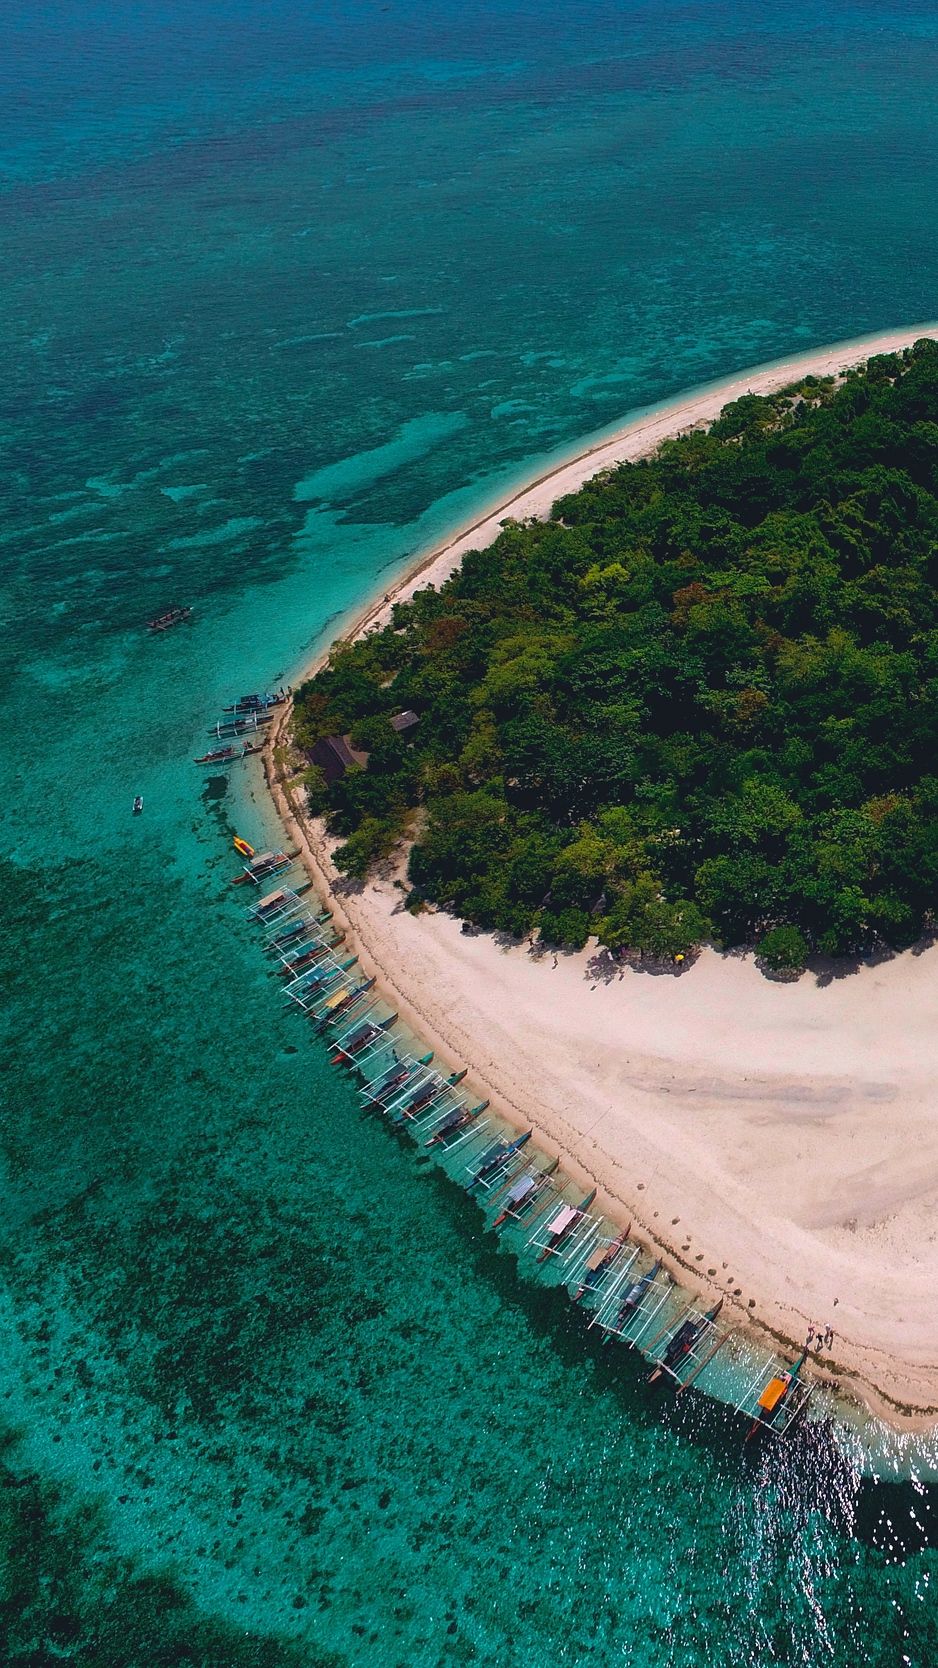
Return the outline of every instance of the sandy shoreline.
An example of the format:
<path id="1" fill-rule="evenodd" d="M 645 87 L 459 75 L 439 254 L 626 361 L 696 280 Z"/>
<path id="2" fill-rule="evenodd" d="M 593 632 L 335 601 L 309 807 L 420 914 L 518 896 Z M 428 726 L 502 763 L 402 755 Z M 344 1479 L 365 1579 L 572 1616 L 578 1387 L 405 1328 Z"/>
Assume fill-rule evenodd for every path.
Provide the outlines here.
<path id="1" fill-rule="evenodd" d="M 488 935 L 467 936 L 443 913 L 406 914 L 390 878 L 358 892 L 334 892 L 329 843 L 319 825 L 298 816 L 296 796 L 278 777 L 273 753 L 290 718 L 285 711 L 264 753 L 268 783 L 314 881 L 354 936 L 363 960 L 408 1023 L 447 1058 L 470 1066 L 470 1078 L 515 1125 L 534 1126 L 540 1147 L 560 1156 L 571 1174 L 596 1181 L 609 1216 L 633 1219 L 644 1241 L 662 1248 L 675 1275 L 697 1290 L 725 1292 L 737 1318 L 797 1347 L 811 1323 L 832 1325 L 837 1336 L 821 1371 L 833 1372 L 891 1425 L 904 1430 L 929 1428 L 938 1421 L 938 1350 L 933 1295 L 938 1283 L 938 1127 L 932 1086 L 938 1082 L 938 1028 L 934 1024 L 934 957 L 910 953 L 820 988 L 809 974 L 793 985 L 770 984 L 747 959 L 707 953 L 680 978 L 595 966 L 590 953 L 535 960 L 524 948 L 500 949 Z M 393 601 L 447 577 L 468 550 L 490 543 L 504 518 L 545 517 L 556 500 L 607 466 L 647 454 L 661 439 L 714 418 L 725 404 L 746 392 L 768 393 L 806 374 L 825 375 L 938 332 L 932 325 L 847 343 L 748 372 L 647 414 L 550 469 L 415 564 L 388 595 L 368 606 L 343 635 L 357 636 L 383 622 Z"/>

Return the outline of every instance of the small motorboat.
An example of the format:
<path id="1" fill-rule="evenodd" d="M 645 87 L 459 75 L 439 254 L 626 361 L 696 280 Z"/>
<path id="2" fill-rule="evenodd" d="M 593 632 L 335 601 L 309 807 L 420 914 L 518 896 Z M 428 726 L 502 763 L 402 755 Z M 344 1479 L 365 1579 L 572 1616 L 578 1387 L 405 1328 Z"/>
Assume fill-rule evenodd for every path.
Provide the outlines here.
<path id="1" fill-rule="evenodd" d="M 133 814 L 137 815 L 143 812 L 144 801 L 142 795 L 136 795 L 133 801 Z"/>

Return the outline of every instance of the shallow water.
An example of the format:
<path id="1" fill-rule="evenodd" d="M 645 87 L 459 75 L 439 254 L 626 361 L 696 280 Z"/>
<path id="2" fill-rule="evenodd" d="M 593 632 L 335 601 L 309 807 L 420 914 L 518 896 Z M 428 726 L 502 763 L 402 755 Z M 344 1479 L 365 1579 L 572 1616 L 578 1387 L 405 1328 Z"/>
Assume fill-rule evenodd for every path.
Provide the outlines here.
<path id="1" fill-rule="evenodd" d="M 289 675 L 312 645 L 407 559 L 561 444 L 688 386 L 783 353 L 934 315 L 937 24 L 924 5 L 615 7 L 373 7 L 81 5 L 61 0 L 38 14 L 9 7 L 0 104 L 6 184 L 0 226 L 4 482 L 0 658 L 9 718 L 2 770 L 5 1011 L 0 1418 L 7 1440 L 0 1526 L 9 1570 L 2 1621 L 7 1661 L 356 1664 L 535 1663 L 920 1665 L 936 1661 L 934 1500 L 913 1486 L 873 1486 L 800 1451 L 740 1455 L 739 1431 L 706 1405 L 655 1400 L 632 1357 L 594 1347 L 559 1296 L 522 1283 L 467 1200 L 372 1121 L 281 1002 L 230 886 L 230 833 L 262 826 L 247 779 L 201 778 L 190 762 L 224 699 Z M 140 623 L 176 597 L 195 607 L 191 625 L 148 639 Z"/>

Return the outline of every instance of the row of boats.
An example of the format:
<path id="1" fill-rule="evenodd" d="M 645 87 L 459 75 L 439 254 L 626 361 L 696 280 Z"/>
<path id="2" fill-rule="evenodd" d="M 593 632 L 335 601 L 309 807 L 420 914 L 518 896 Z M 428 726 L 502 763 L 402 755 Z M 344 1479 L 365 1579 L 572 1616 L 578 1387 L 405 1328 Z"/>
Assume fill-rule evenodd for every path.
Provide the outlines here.
<path id="1" fill-rule="evenodd" d="M 215 745 L 193 761 L 199 765 L 222 766 L 244 759 L 263 750 L 266 727 L 273 723 L 276 709 L 288 700 L 290 691 L 281 686 L 276 692 L 256 692 L 240 696 L 237 700 L 223 708 L 220 716 L 207 732 Z"/>
<path id="2" fill-rule="evenodd" d="M 736 1333 L 721 1320 L 724 1299 L 705 1306 L 686 1299 L 657 1258 L 649 1262 L 628 1229 L 614 1232 L 595 1210 L 596 1188 L 571 1199 L 571 1183 L 559 1174 L 559 1161 L 529 1156 L 532 1130 L 514 1133 L 495 1123 L 488 1100 L 475 1101 L 463 1088 L 466 1069 L 448 1072 L 434 1064 L 434 1053 L 412 1054 L 398 1035 L 399 1019 L 375 993 L 375 979 L 363 976 L 357 957 L 344 955 L 344 934 L 335 929 L 330 911 L 315 912 L 304 903 L 305 887 L 290 887 L 281 877 L 294 859 L 289 852 L 256 853 L 245 840 L 235 839 L 243 869 L 238 883 L 280 873 L 282 882 L 250 907 L 249 917 L 264 930 L 264 948 L 286 995 L 329 1040 L 332 1064 L 355 1078 L 363 1116 L 377 1116 L 436 1155 L 450 1176 L 478 1200 L 493 1231 L 513 1238 L 519 1257 L 532 1252 L 534 1266 L 568 1289 L 572 1301 L 590 1312 L 589 1326 L 598 1328 L 605 1344 L 623 1343 L 638 1350 L 650 1363 L 649 1383 L 670 1382 L 680 1395 L 693 1384 L 705 1389 L 717 1358 Z M 761 1430 L 785 1435 L 807 1407 L 812 1388 L 802 1377 L 805 1355 L 792 1364 L 761 1361 L 735 1410 L 750 1418 L 747 1441 Z"/>

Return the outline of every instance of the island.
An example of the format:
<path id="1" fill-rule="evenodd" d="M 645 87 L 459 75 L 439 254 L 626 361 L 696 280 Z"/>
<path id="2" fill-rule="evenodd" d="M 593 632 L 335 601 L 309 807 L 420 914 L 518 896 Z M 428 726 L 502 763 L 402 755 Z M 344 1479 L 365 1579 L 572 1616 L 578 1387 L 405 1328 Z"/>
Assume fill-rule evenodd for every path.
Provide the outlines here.
<path id="1" fill-rule="evenodd" d="M 327 887 L 395 1004 L 447 1055 L 466 1060 L 504 1113 L 598 1186 L 610 1215 L 633 1218 L 681 1276 L 719 1292 L 781 1341 L 832 1328 L 831 1366 L 892 1424 L 924 1426 L 938 1418 L 938 1353 L 932 1320 L 938 1241 L 931 1225 L 938 1186 L 938 984 L 930 946 L 938 878 L 938 341 L 918 331 L 828 351 L 679 402 L 566 463 L 433 556 L 349 632 L 302 684 L 268 751 L 271 781 L 320 885 Z"/>

